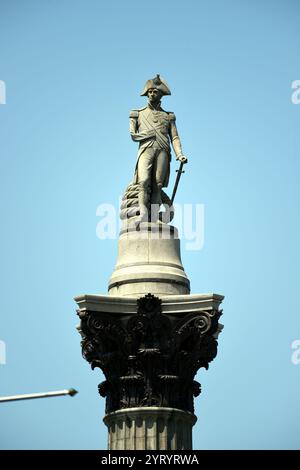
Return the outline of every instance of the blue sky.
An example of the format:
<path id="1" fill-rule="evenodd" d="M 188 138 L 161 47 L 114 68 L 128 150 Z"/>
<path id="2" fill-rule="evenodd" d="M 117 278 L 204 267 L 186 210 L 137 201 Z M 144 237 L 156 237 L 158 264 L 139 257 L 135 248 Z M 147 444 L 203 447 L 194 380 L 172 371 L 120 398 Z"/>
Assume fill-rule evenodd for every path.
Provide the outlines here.
<path id="1" fill-rule="evenodd" d="M 177 203 L 205 204 L 205 240 L 201 251 L 182 250 L 182 259 L 194 293 L 214 292 L 225 295 L 223 323 L 225 327 L 219 339 L 219 353 L 208 372 L 201 370 L 197 377 L 202 385 L 202 395 L 196 399 L 197 424 L 194 429 L 194 449 L 298 449 L 300 431 L 299 408 L 300 366 L 292 363 L 292 342 L 300 338 L 300 325 L 297 296 L 299 288 L 299 140 L 300 106 L 292 103 L 292 81 L 300 79 L 299 58 L 299 2 L 291 0 L 251 0 L 164 1 L 159 3 L 89 0 L 37 1 L 0 0 L 0 79 L 6 83 L 6 104 L 0 105 L 1 245 L 0 281 L 1 299 L 0 340 L 6 343 L 6 365 L 0 364 L 0 395 L 35 392 L 74 387 L 80 392 L 77 396 L 4 404 L 0 408 L 0 445 L 2 449 L 105 449 L 106 429 L 102 422 L 104 403 L 97 393 L 97 385 L 103 378 L 97 370 L 92 372 L 81 356 L 73 296 L 83 293 L 105 294 L 116 258 L 117 240 L 98 240 L 96 208 L 102 203 L 118 204 L 119 197 L 132 178 L 137 148 L 128 135 L 129 109 L 143 106 L 145 101 L 139 94 L 146 80 L 159 72 L 172 88 L 172 96 L 165 98 L 164 108 L 176 112 L 179 132 L 189 163 L 177 194 Z"/>

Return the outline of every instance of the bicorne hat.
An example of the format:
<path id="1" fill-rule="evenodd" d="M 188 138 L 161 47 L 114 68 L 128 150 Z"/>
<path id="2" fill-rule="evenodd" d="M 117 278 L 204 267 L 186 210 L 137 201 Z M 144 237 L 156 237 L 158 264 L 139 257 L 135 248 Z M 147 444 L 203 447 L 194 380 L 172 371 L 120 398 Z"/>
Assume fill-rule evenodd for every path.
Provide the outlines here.
<path id="1" fill-rule="evenodd" d="M 159 74 L 157 74 L 156 77 L 147 81 L 142 92 L 139 96 L 146 96 L 150 88 L 155 88 L 161 91 L 163 95 L 171 95 L 171 92 L 166 82 L 161 78 Z"/>

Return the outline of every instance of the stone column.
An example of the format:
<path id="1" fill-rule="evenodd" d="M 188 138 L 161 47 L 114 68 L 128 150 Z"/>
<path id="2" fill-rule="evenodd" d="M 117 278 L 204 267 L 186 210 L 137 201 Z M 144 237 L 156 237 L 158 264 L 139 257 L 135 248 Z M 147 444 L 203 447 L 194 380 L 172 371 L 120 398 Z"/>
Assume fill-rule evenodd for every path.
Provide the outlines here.
<path id="1" fill-rule="evenodd" d="M 108 428 L 108 450 L 185 450 L 192 449 L 192 427 L 195 423 L 197 419 L 194 414 L 173 408 L 157 407 L 142 407 L 138 408 L 128 408 L 111 413 L 105 416 L 104 421 Z"/>
<path id="2" fill-rule="evenodd" d="M 208 368 L 209 362 L 213 360 L 217 353 L 217 337 L 222 328 L 218 321 L 221 314 L 219 306 L 224 297 L 216 294 L 176 295 L 157 297 L 149 293 L 141 298 L 88 295 L 79 296 L 75 299 L 79 307 L 78 314 L 81 321 L 79 328 L 82 338 L 82 350 L 84 358 L 91 364 L 92 369 L 99 367 L 107 379 L 99 385 L 99 394 L 106 399 L 106 414 L 104 421 L 108 428 L 110 449 L 144 449 L 161 450 L 192 449 L 192 427 L 196 420 L 194 413 L 194 397 L 200 395 L 200 384 L 194 380 L 196 374 L 199 368 Z"/>

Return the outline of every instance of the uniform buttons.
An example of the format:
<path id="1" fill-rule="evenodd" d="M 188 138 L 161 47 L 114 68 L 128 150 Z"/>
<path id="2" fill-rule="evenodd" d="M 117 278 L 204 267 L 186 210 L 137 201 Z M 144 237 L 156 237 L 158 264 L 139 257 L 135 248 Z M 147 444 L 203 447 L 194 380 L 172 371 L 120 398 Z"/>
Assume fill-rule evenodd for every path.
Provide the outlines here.
<path id="1" fill-rule="evenodd" d="M 159 113 L 154 111 L 153 114 L 153 122 L 156 123 L 158 122 L 158 117 L 159 115 L 157 114 Z"/>

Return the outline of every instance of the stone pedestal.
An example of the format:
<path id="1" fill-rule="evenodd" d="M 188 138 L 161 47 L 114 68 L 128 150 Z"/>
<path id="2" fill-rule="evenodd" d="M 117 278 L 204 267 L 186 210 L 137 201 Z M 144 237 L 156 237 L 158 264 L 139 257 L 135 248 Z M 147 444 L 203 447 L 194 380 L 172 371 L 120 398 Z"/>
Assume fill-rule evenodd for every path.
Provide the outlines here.
<path id="1" fill-rule="evenodd" d="M 128 408 L 111 413 L 105 416 L 104 422 L 108 428 L 108 450 L 185 450 L 192 449 L 192 427 L 195 423 L 197 419 L 194 414 L 173 408 L 153 407 L 144 407 L 140 408 Z"/>
<path id="2" fill-rule="evenodd" d="M 118 246 L 118 256 L 116 266 L 109 282 L 109 294 L 116 296 L 124 296 L 137 297 L 142 296 L 150 292 L 155 295 L 167 295 L 190 294 L 190 283 L 184 271 L 181 260 L 180 251 L 180 241 L 178 237 L 178 232 L 176 228 L 162 223 L 152 223 L 148 222 L 140 224 L 137 231 L 135 227 L 121 231 Z"/>

